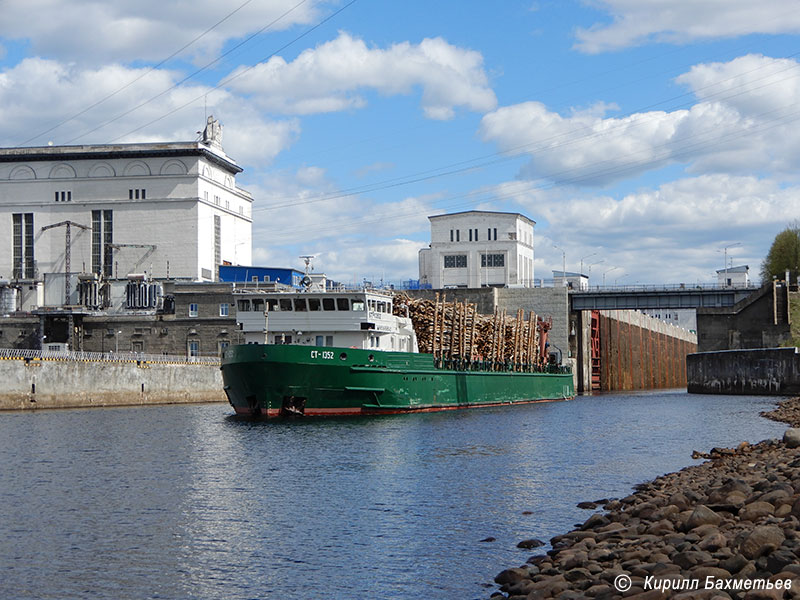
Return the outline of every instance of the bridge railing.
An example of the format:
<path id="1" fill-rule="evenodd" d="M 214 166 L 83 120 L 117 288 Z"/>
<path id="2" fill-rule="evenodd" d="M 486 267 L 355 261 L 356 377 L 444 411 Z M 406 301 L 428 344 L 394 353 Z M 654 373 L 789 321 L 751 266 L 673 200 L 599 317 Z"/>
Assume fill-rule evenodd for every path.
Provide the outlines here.
<path id="1" fill-rule="evenodd" d="M 585 287 L 584 289 L 572 288 L 568 289 L 572 293 L 624 292 L 670 292 L 693 291 L 753 291 L 759 289 L 759 285 L 725 285 L 714 283 L 700 283 L 688 284 L 678 283 L 680 284 L 641 284 L 619 285 L 602 285 Z"/>
<path id="2" fill-rule="evenodd" d="M 0 348 L 0 359 L 11 360 L 44 360 L 108 362 L 166 363 L 173 364 L 191 364 L 219 366 L 220 360 L 218 356 L 188 356 L 150 354 L 131 352 L 107 352 L 53 351 L 41 350 Z"/>

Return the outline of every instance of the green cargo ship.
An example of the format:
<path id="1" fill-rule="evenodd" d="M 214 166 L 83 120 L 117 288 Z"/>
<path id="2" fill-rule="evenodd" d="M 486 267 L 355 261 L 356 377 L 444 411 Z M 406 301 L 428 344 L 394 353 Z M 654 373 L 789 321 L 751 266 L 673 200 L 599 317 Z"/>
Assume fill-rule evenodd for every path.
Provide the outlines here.
<path id="1" fill-rule="evenodd" d="M 567 368 L 552 364 L 511 364 L 485 360 L 476 355 L 454 359 L 452 353 L 420 353 L 411 317 L 393 314 L 393 294 L 379 290 L 339 291 L 308 289 L 294 292 L 249 290 L 237 294 L 237 321 L 247 343 L 227 348 L 224 352 L 221 367 L 226 395 L 237 414 L 263 417 L 304 416 L 365 415 L 434 411 L 474 407 L 570 399 L 574 395 L 573 377 Z"/>

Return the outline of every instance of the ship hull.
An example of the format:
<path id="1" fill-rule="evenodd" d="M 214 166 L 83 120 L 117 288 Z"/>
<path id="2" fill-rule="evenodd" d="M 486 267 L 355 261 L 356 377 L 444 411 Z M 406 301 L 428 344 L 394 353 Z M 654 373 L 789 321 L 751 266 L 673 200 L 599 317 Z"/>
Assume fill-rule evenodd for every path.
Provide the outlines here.
<path id="1" fill-rule="evenodd" d="M 436 411 L 474 407 L 570 399 L 575 395 L 572 374 L 562 372 L 516 372 L 437 368 L 431 354 L 373 351 L 357 349 L 283 345 L 264 345 L 250 344 L 227 348 L 221 366 L 225 392 L 236 414 L 261 417 L 367 415 Z"/>

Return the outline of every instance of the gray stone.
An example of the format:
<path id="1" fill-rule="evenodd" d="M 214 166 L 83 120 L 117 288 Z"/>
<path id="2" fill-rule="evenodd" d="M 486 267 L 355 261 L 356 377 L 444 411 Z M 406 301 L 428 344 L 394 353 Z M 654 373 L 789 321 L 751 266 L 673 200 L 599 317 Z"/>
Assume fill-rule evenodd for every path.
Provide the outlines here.
<path id="1" fill-rule="evenodd" d="M 686 523 L 686 529 L 690 530 L 705 524 L 718 525 L 721 523 L 722 519 L 717 513 L 700 503 L 694 510 Z"/>
<path id="2" fill-rule="evenodd" d="M 795 448 L 800 447 L 800 428 L 790 428 L 785 431 L 783 438 L 783 443 L 789 448 Z"/>
<path id="3" fill-rule="evenodd" d="M 762 517 L 774 514 L 774 507 L 771 503 L 762 501 L 755 501 L 745 506 L 738 513 L 741 520 L 754 521 Z"/>

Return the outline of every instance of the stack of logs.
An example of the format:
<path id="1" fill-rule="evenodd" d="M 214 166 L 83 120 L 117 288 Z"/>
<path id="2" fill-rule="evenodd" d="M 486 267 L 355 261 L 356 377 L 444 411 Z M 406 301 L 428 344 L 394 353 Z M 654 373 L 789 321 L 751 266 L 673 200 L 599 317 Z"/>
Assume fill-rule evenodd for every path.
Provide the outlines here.
<path id="1" fill-rule="evenodd" d="M 518 310 L 515 316 L 508 316 L 506 312 L 495 309 L 494 315 L 479 314 L 475 304 L 448 301 L 437 292 L 435 301 L 409 297 L 405 294 L 397 294 L 394 299 L 394 315 L 411 317 L 420 352 L 433 354 L 438 364 L 460 368 L 476 368 L 496 370 L 539 371 L 547 359 L 544 349 L 548 331 L 551 326 L 551 320 L 546 321 L 530 312 L 526 320 L 523 309 Z"/>

